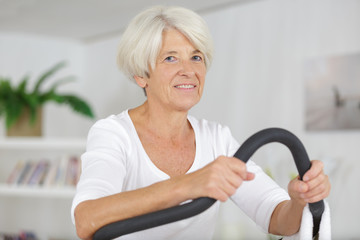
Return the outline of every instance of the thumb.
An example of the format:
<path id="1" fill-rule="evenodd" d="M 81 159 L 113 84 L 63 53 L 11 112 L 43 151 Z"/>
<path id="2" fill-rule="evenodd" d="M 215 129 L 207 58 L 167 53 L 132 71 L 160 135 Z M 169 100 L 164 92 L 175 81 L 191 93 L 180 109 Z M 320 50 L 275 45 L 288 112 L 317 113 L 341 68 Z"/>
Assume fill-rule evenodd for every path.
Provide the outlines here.
<path id="1" fill-rule="evenodd" d="M 247 174 L 246 179 L 243 180 L 249 181 L 253 180 L 255 178 L 255 174 L 251 172 L 247 172 Z"/>
<path id="2" fill-rule="evenodd" d="M 297 176 L 297 177 L 290 181 L 288 188 L 289 192 L 304 193 L 308 191 L 308 186 L 305 182 L 301 181 L 299 176 Z"/>

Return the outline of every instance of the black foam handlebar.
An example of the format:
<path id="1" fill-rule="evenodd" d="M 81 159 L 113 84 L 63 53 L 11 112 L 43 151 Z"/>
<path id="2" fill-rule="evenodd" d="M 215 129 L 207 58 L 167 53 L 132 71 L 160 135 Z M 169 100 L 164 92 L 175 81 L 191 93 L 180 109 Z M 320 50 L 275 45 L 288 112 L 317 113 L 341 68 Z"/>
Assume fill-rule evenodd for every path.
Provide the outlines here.
<path id="1" fill-rule="evenodd" d="M 202 197 L 194 200 L 188 203 L 143 215 L 123 220 L 109 224 L 101 228 L 94 234 L 93 239 L 96 240 L 103 240 L 112 239 L 127 234 L 174 222 L 194 216 L 204 211 L 213 205 L 217 201 L 214 199 L 206 197 Z M 256 151 L 260 147 L 268 143 L 275 142 L 281 143 L 287 146 L 291 152 L 301 179 L 306 172 L 311 166 L 310 160 L 304 147 L 300 140 L 293 134 L 286 130 L 278 128 L 270 128 L 258 132 L 247 139 L 240 147 L 234 156 L 246 163 L 249 159 Z M 308 204 L 313 217 L 314 226 L 313 229 L 313 237 L 318 233 L 322 214 L 324 210 L 324 204 L 323 200 L 318 202 Z"/>

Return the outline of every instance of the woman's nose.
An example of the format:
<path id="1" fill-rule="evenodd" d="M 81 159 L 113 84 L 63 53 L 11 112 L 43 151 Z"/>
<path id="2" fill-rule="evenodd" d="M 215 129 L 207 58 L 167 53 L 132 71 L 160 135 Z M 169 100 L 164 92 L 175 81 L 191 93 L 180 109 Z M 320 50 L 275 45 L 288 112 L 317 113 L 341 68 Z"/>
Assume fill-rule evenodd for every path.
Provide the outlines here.
<path id="1" fill-rule="evenodd" d="M 193 66 L 192 65 L 191 61 L 181 61 L 181 67 L 179 73 L 183 75 L 187 75 L 192 76 L 190 75 L 195 75 L 195 71 Z"/>

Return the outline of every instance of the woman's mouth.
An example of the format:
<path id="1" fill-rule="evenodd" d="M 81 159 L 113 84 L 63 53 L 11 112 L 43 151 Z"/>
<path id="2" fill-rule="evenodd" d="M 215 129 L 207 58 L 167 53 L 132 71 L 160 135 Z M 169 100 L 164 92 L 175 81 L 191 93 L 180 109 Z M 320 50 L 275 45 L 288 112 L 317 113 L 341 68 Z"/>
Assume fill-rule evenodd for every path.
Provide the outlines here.
<path id="1" fill-rule="evenodd" d="M 179 85 L 176 85 L 175 88 L 182 89 L 191 89 L 196 87 L 196 85 L 190 84 L 183 84 Z"/>

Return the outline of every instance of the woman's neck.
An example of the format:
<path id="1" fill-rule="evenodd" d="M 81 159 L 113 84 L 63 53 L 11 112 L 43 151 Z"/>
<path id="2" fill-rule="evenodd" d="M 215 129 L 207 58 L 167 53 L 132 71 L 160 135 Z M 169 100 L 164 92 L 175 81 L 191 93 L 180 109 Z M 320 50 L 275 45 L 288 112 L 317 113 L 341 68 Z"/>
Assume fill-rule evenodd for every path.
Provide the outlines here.
<path id="1" fill-rule="evenodd" d="M 192 129 L 190 124 L 187 119 L 188 112 L 180 111 L 170 110 L 155 106 L 149 105 L 147 101 L 145 103 L 136 108 L 129 110 L 129 114 L 137 130 L 144 130 L 165 139 L 181 139 L 187 136 Z"/>

